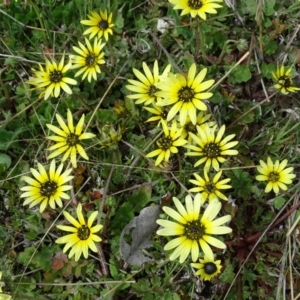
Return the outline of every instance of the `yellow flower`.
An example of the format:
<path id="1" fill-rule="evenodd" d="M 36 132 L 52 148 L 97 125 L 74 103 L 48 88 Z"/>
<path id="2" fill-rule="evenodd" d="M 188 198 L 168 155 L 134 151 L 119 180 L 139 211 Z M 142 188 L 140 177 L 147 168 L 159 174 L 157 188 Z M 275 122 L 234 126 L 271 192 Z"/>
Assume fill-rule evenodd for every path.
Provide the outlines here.
<path id="1" fill-rule="evenodd" d="M 56 97 L 58 97 L 62 88 L 67 94 L 72 94 L 72 91 L 68 85 L 69 84 L 74 85 L 78 84 L 76 80 L 64 76 L 64 72 L 65 73 L 69 70 L 71 66 L 71 62 L 65 65 L 64 64 L 64 54 L 62 58 L 58 65 L 55 61 L 50 61 L 45 57 L 46 65 L 46 71 L 39 63 L 39 70 L 37 71 L 33 69 L 34 77 L 30 79 L 27 83 L 36 86 L 36 89 L 41 90 L 45 100 L 49 98 L 50 95 Z"/>
<path id="2" fill-rule="evenodd" d="M 40 212 L 43 212 L 48 204 L 53 209 L 55 209 L 55 204 L 62 208 L 62 203 L 61 199 L 70 199 L 70 196 L 63 192 L 71 189 L 73 186 L 65 184 L 73 178 L 73 176 L 69 176 L 73 169 L 69 169 L 62 173 L 63 165 L 62 163 L 56 170 L 55 160 L 52 160 L 50 166 L 48 174 L 42 165 L 38 162 L 38 171 L 32 168 L 30 170 L 35 179 L 27 176 L 23 176 L 22 179 L 27 182 L 30 186 L 25 186 L 20 189 L 25 192 L 21 194 L 21 198 L 25 197 L 26 199 L 23 204 L 24 205 L 30 204 L 30 208 L 40 203 Z"/>
<path id="3" fill-rule="evenodd" d="M 170 256 L 170 260 L 174 260 L 179 257 L 180 264 L 184 262 L 191 252 L 192 262 L 198 261 L 200 247 L 204 254 L 209 257 L 213 257 L 213 253 L 209 245 L 209 244 L 217 248 L 223 249 L 227 248 L 225 244 L 210 235 L 222 235 L 232 232 L 232 229 L 226 226 L 220 226 L 231 220 L 231 216 L 227 215 L 217 219 L 215 219 L 221 208 L 221 204 L 218 200 L 214 200 L 209 203 L 203 214 L 200 214 L 201 206 L 201 195 L 197 194 L 193 201 L 190 195 L 185 196 L 186 207 L 185 208 L 176 197 L 172 197 L 177 210 L 176 211 L 169 207 L 163 207 L 164 212 L 175 220 L 176 222 L 161 219 L 157 220 L 157 223 L 165 228 L 157 230 L 157 234 L 164 236 L 179 236 L 166 244 L 163 250 L 170 250 L 176 248 Z"/>
<path id="4" fill-rule="evenodd" d="M 193 133 L 197 135 L 197 125 L 201 127 L 203 130 L 206 126 L 210 126 L 211 127 L 216 125 L 216 123 L 212 121 L 211 122 L 207 122 L 208 120 L 211 116 L 211 114 L 207 114 L 202 111 L 200 112 L 199 112 L 196 118 L 196 124 L 194 125 L 191 121 L 190 117 L 188 116 L 187 115 L 186 123 L 182 126 L 183 128 L 182 137 L 185 138 L 188 136 L 188 142 L 192 144 L 193 140 L 190 135 L 189 137 L 189 132 Z"/>
<path id="5" fill-rule="evenodd" d="M 158 126 L 161 122 L 161 120 L 165 120 L 163 121 L 167 122 L 167 111 L 158 106 L 153 103 L 152 104 L 153 107 L 150 107 L 144 106 L 144 110 L 145 109 L 151 113 L 154 115 L 145 121 L 147 122 L 158 122 Z"/>
<path id="6" fill-rule="evenodd" d="M 199 270 L 195 272 L 195 275 L 199 275 L 202 280 L 210 280 L 218 274 L 221 273 L 221 269 L 222 267 L 221 262 L 220 260 L 216 260 L 215 261 L 214 256 L 207 256 L 205 255 L 203 259 L 199 259 L 199 263 L 191 263 L 191 266 L 196 269 L 198 269 Z"/>
<path id="7" fill-rule="evenodd" d="M 88 16 L 89 20 L 81 20 L 80 23 L 86 25 L 91 26 L 89 29 L 85 30 L 83 34 L 85 35 L 90 34 L 89 39 L 91 39 L 98 34 L 98 38 L 104 37 L 107 42 L 108 38 L 108 34 L 114 34 L 111 28 L 115 25 L 112 22 L 112 13 L 108 14 L 107 10 L 101 11 L 100 9 L 100 15 L 95 12 L 91 12 L 91 17 L 89 14 Z"/>
<path id="8" fill-rule="evenodd" d="M 54 126 L 51 124 L 46 125 L 50 130 L 57 134 L 57 136 L 47 136 L 46 138 L 57 143 L 46 150 L 53 151 L 47 158 L 50 159 L 64 153 L 62 160 L 63 163 L 69 156 L 74 169 L 77 165 L 76 154 L 78 153 L 81 157 L 87 160 L 89 159 L 86 153 L 81 144 L 82 139 L 89 139 L 95 137 L 95 135 L 91 133 L 82 133 L 84 123 L 85 115 L 83 114 L 80 120 L 74 129 L 73 122 L 73 117 L 71 112 L 68 108 L 67 116 L 68 126 L 64 121 L 57 113 L 56 118 L 61 128 Z"/>
<path id="9" fill-rule="evenodd" d="M 65 217 L 74 227 L 70 226 L 61 225 L 57 225 L 57 228 L 72 233 L 57 239 L 55 243 L 61 244 L 65 244 L 63 251 L 64 253 L 68 251 L 68 249 L 72 248 L 68 256 L 70 259 L 75 255 L 75 261 L 78 261 L 82 253 L 87 260 L 88 256 L 88 251 L 90 248 L 93 252 L 97 252 L 95 242 L 100 242 L 101 238 L 97 235 L 95 233 L 101 230 L 103 226 L 99 224 L 92 227 L 92 224 L 96 218 L 99 212 L 94 211 L 90 216 L 86 222 L 82 213 L 82 204 L 78 204 L 76 212 L 77 212 L 78 221 L 65 211 L 63 213 Z"/>
<path id="10" fill-rule="evenodd" d="M 187 141 L 183 139 L 181 139 L 181 135 L 182 129 L 177 129 L 177 126 L 175 120 L 172 124 L 171 130 L 170 131 L 165 121 L 161 120 L 162 128 L 163 126 L 164 137 L 160 138 L 157 142 L 159 149 L 153 151 L 147 154 L 146 157 L 151 157 L 158 156 L 155 163 L 155 166 L 157 166 L 163 161 L 168 162 L 170 157 L 171 153 L 177 153 L 178 151 L 177 147 L 179 147 L 184 145 L 188 142 Z"/>
<path id="11" fill-rule="evenodd" d="M 228 142 L 234 138 L 235 134 L 232 134 L 226 137 L 222 140 L 225 130 L 225 125 L 223 125 L 215 136 L 216 125 L 212 128 L 206 126 L 204 130 L 201 127 L 197 126 L 199 137 L 192 133 L 189 133 L 194 141 L 197 145 L 193 145 L 189 144 L 184 147 L 194 151 L 185 153 L 189 156 L 201 156 L 201 159 L 196 162 L 194 166 L 196 167 L 205 162 L 205 168 L 208 169 L 212 166 L 215 171 L 219 172 L 219 164 L 224 162 L 227 160 L 222 156 L 229 155 L 237 155 L 239 151 L 230 149 L 239 143 L 236 141 Z"/>
<path id="12" fill-rule="evenodd" d="M 181 14 L 182 15 L 184 15 L 190 13 L 194 19 L 197 15 L 204 20 L 206 20 L 206 15 L 207 13 L 212 14 L 216 14 L 217 12 L 215 8 L 220 8 L 223 6 L 216 3 L 219 2 L 223 2 L 223 0 L 169 0 L 169 2 L 175 5 L 173 9 L 181 9 L 183 10 Z"/>
<path id="13" fill-rule="evenodd" d="M 226 184 L 232 179 L 227 178 L 220 181 L 219 182 L 220 177 L 221 179 L 222 171 L 220 171 L 211 179 L 208 175 L 206 169 L 204 169 L 204 179 L 196 173 L 192 174 L 195 176 L 196 180 L 193 179 L 189 180 L 192 183 L 197 186 L 189 190 L 191 192 L 201 192 L 202 200 L 204 203 L 207 198 L 210 201 L 214 200 L 219 198 L 224 200 L 228 200 L 228 198 L 219 190 L 226 189 L 230 189 L 231 187 L 232 186 Z"/>
<path id="14" fill-rule="evenodd" d="M 276 72 L 273 72 L 272 74 L 275 80 L 275 84 L 274 87 L 279 90 L 284 94 L 288 94 L 288 92 L 295 92 L 299 90 L 300 90 L 300 88 L 296 87 L 293 86 L 293 84 L 291 74 L 292 68 L 290 68 L 286 70 L 285 69 L 283 65 L 281 65 L 281 66 L 277 68 Z"/>
<path id="15" fill-rule="evenodd" d="M 168 65 L 163 72 L 162 75 L 159 75 L 159 71 L 158 64 L 157 60 L 155 60 L 153 68 L 153 74 L 145 62 L 143 62 L 143 68 L 145 75 L 138 70 L 133 67 L 133 72 L 140 81 L 129 79 L 128 78 L 128 82 L 132 85 L 126 85 L 126 88 L 135 93 L 131 95 L 127 95 L 128 98 L 135 100 L 135 104 L 141 104 L 148 105 L 152 103 L 155 104 L 155 102 L 162 99 L 155 94 L 158 90 L 155 84 L 159 82 L 162 78 L 166 77 L 170 70 L 171 66 L 172 65 Z"/>
<path id="16" fill-rule="evenodd" d="M 104 52 L 100 52 L 105 45 L 106 44 L 101 44 L 101 40 L 96 39 L 95 37 L 93 47 L 87 38 L 85 39 L 86 46 L 80 42 L 78 43 L 80 48 L 73 46 L 73 49 L 80 55 L 71 55 L 70 57 L 74 64 L 71 69 L 82 68 L 75 74 L 75 78 L 76 77 L 83 73 L 82 80 L 87 76 L 89 82 L 91 82 L 92 76 L 97 81 L 97 73 L 101 73 L 100 65 L 105 63 L 104 59 L 103 61 Z"/>
<path id="17" fill-rule="evenodd" d="M 286 184 L 292 184 L 292 179 L 296 177 L 295 173 L 294 175 L 289 173 L 293 172 L 294 167 L 285 168 L 288 162 L 287 159 L 283 160 L 281 163 L 277 159 L 274 164 L 269 156 L 266 163 L 260 159 L 260 166 L 257 167 L 257 171 L 263 175 L 257 175 L 256 178 L 259 181 L 266 181 L 268 182 L 264 192 L 269 193 L 272 189 L 277 194 L 279 193 L 279 189 L 287 190 Z"/>
<path id="18" fill-rule="evenodd" d="M 192 64 L 188 73 L 187 78 L 180 74 L 175 74 L 169 73 L 168 77 L 165 77 L 164 80 L 156 84 L 156 86 L 160 91 L 156 92 L 156 96 L 164 98 L 156 103 L 159 106 L 173 105 L 168 114 L 167 121 L 172 120 L 177 113 L 180 112 L 179 118 L 181 126 L 186 125 L 187 116 L 189 116 L 192 123 L 195 125 L 197 121 L 197 110 L 206 111 L 207 107 L 202 100 L 210 98 L 213 94 L 208 92 L 202 92 L 213 85 L 214 80 L 210 80 L 203 82 L 207 72 L 207 68 L 203 69 L 196 77 L 196 65 Z"/>

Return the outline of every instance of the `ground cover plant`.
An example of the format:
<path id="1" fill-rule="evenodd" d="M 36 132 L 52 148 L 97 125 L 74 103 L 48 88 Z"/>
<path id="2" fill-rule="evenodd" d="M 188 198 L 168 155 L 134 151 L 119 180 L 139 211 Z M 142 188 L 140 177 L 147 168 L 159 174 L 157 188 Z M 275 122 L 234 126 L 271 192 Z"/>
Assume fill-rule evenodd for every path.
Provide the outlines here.
<path id="1" fill-rule="evenodd" d="M 299 228 L 300 213 L 298 176 L 299 171 L 300 81 L 299 76 L 300 52 L 299 1 L 259 0 L 224 1 L 220 0 L 118 1 L 19 1 L 5 0 L 0 7 L 0 197 L 0 299 L 150 299 L 178 300 L 183 299 L 300 299 Z"/>

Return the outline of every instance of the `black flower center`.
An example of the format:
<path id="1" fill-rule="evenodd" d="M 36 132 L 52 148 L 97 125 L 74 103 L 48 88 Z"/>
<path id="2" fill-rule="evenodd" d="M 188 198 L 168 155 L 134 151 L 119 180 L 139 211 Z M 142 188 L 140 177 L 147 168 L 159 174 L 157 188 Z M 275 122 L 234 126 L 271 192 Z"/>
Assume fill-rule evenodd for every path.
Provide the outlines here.
<path id="1" fill-rule="evenodd" d="M 86 65 L 87 66 L 91 67 L 94 66 L 95 66 L 96 62 L 96 55 L 93 53 L 89 53 L 86 57 L 85 59 Z"/>
<path id="2" fill-rule="evenodd" d="M 274 182 L 278 182 L 280 177 L 278 173 L 279 172 L 271 172 L 269 175 L 269 181 Z"/>
<path id="3" fill-rule="evenodd" d="M 288 88 L 292 86 L 292 82 L 290 76 L 282 75 L 284 76 L 280 76 L 278 79 L 279 84 L 283 87 Z"/>
<path id="4" fill-rule="evenodd" d="M 154 86 L 154 85 L 151 85 L 148 90 L 148 95 L 152 97 L 154 96 L 155 98 L 155 94 L 158 90 L 159 89 Z"/>
<path id="5" fill-rule="evenodd" d="M 98 23 L 98 27 L 103 30 L 106 30 L 109 26 L 108 22 L 106 21 L 108 20 L 102 20 Z"/>
<path id="6" fill-rule="evenodd" d="M 214 274 L 217 270 L 217 268 L 216 264 L 212 262 L 207 262 L 209 263 L 205 263 L 204 268 L 205 273 L 209 275 L 210 275 Z"/>
<path id="7" fill-rule="evenodd" d="M 66 140 L 66 144 L 71 147 L 72 147 L 77 145 L 79 140 L 79 136 L 73 133 L 71 133 L 67 136 Z"/>
<path id="8" fill-rule="evenodd" d="M 184 225 L 185 229 L 184 235 L 189 239 L 192 240 L 200 240 L 205 232 L 205 228 L 200 224 L 199 220 L 194 220 L 196 221 L 188 222 L 188 223 Z"/>
<path id="9" fill-rule="evenodd" d="M 200 0 L 189 0 L 188 2 L 188 6 L 191 8 L 196 10 L 201 8 L 202 6 L 202 1 Z"/>
<path id="10" fill-rule="evenodd" d="M 191 132 L 195 134 L 197 133 L 197 130 L 196 125 L 191 124 L 193 123 L 189 123 L 184 126 L 186 131 L 189 132 Z"/>
<path id="11" fill-rule="evenodd" d="M 189 87 L 183 87 L 178 91 L 178 95 L 179 101 L 187 102 L 191 102 L 193 99 L 195 94 L 194 90 Z"/>
<path id="12" fill-rule="evenodd" d="M 57 83 L 61 82 L 63 76 L 61 71 L 55 70 L 53 71 L 51 71 L 50 74 L 50 81 L 53 83 Z"/>
<path id="13" fill-rule="evenodd" d="M 86 240 L 88 239 L 90 235 L 90 231 L 89 227 L 85 226 L 87 225 L 82 225 L 79 229 L 78 227 L 77 235 L 80 240 Z"/>
<path id="14" fill-rule="evenodd" d="M 220 148 L 219 144 L 213 143 L 215 142 L 211 142 L 206 144 L 205 145 L 203 151 L 205 156 L 209 158 L 217 158 L 220 154 Z"/>
<path id="15" fill-rule="evenodd" d="M 40 190 L 41 195 L 45 197 L 50 198 L 50 196 L 54 195 L 58 187 L 57 183 L 53 181 L 47 181 L 41 185 Z"/>
<path id="16" fill-rule="evenodd" d="M 214 183 L 210 181 L 211 182 L 207 182 L 205 185 L 205 188 L 208 193 L 213 193 L 215 191 L 215 187 Z"/>
<path id="17" fill-rule="evenodd" d="M 157 142 L 160 148 L 165 151 L 169 149 L 170 149 L 171 145 L 172 147 L 173 141 L 170 137 L 164 137 L 160 139 L 159 138 L 158 142 Z"/>

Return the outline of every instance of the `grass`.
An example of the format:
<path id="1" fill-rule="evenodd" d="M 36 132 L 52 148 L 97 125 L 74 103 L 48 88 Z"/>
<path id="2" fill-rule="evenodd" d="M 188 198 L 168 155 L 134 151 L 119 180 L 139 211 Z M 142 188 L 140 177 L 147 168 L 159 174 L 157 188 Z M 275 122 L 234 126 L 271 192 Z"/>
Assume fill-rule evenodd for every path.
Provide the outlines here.
<path id="1" fill-rule="evenodd" d="M 183 16 L 166 1 L 105 1 L 100 5 L 95 1 L 38 1 L 4 1 L 0 8 L 0 267 L 3 293 L 11 295 L 13 299 L 159 299 L 171 300 L 186 299 L 293 299 L 300 299 L 299 266 L 299 140 L 299 92 L 284 94 L 274 88 L 273 72 L 282 64 L 292 68 L 293 86 L 299 87 L 299 14 L 300 2 L 295 0 L 237 1 L 237 6 L 229 7 L 225 3 L 204 21 L 199 18 L 192 19 L 188 14 Z M 189 182 L 194 172 L 203 175 L 203 164 L 195 168 L 194 164 L 200 158 L 187 156 L 183 147 L 167 161 L 155 167 L 156 157 L 150 158 L 146 155 L 157 148 L 156 142 L 164 135 L 155 122 L 145 122 L 152 114 L 128 97 L 131 93 L 126 87 L 129 79 L 136 79 L 133 68 L 143 72 L 142 61 L 151 69 L 156 59 L 161 72 L 170 62 L 173 73 L 186 75 L 192 63 L 196 63 L 198 72 L 207 67 L 206 80 L 214 79 L 215 83 L 208 89 L 214 95 L 206 101 L 211 118 L 218 126 L 226 125 L 226 135 L 235 134 L 234 140 L 240 142 L 235 148 L 239 153 L 220 165 L 224 178 L 230 178 L 231 189 L 223 191 L 229 201 L 222 200 L 221 216 L 230 214 L 232 233 L 217 237 L 227 245 L 227 250 L 213 248 L 215 256 L 222 264 L 221 274 L 210 281 L 204 281 L 196 275 L 190 265 L 190 256 L 183 264 L 169 259 L 171 252 L 163 249 L 170 238 L 158 235 L 156 220 L 167 218 L 162 206 L 174 207 L 172 197 L 183 200 L 193 185 Z M 48 207 L 41 214 L 38 206 L 31 208 L 23 205 L 20 188 L 24 186 L 23 176 L 31 176 L 30 168 L 37 168 L 37 161 L 48 167 L 50 163 L 47 159 L 51 142 L 44 137 L 52 134 L 45 124 L 57 124 L 55 116 L 58 112 L 65 119 L 68 108 L 72 111 L 75 125 L 85 113 L 85 131 L 95 133 L 95 138 L 86 140 L 83 144 L 90 160 L 80 159 L 74 171 L 69 201 L 63 201 L 64 207 L 53 209 Z M 105 62 L 96 80 L 89 82 L 76 76 L 77 86 L 71 86 L 72 94 L 61 93 L 58 98 L 41 99 L 39 90 L 34 90 L 27 82 L 40 64 L 45 67 L 45 57 L 59 61 L 63 53 L 68 57 L 74 53 L 72 47 L 84 42 L 83 32 L 88 28 L 80 23 L 92 10 L 107 9 L 113 13 L 113 32 L 103 50 Z M 78 203 L 82 204 L 85 216 L 98 211 L 97 223 L 103 225 L 100 235 L 102 242 L 97 244 L 97 252 L 89 251 L 88 260 L 82 257 L 77 261 L 69 257 L 55 240 L 64 234 L 55 226 L 64 223 L 63 209 L 74 216 Z M 264 193 L 266 184 L 255 179 L 260 160 L 267 161 L 267 157 L 282 161 L 286 158 L 296 177 L 286 191 Z M 158 21 L 166 21 L 164 30 L 158 29 Z M 77 70 L 70 69 L 67 76 L 73 78 Z M 71 168 L 68 159 L 64 164 L 65 168 Z M 55 161 L 60 164 L 61 155 Z"/>

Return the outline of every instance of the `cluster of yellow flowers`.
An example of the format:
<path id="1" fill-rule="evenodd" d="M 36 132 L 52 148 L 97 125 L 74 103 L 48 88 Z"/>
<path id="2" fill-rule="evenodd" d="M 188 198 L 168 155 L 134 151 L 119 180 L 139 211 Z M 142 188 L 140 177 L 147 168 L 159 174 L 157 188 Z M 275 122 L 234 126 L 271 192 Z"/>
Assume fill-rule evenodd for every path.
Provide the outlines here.
<path id="1" fill-rule="evenodd" d="M 83 131 L 85 115 L 83 114 L 75 127 L 73 124 L 73 117 L 71 111 L 67 110 L 67 124 L 58 113 L 56 117 L 59 127 L 49 124 L 46 126 L 57 135 L 47 136 L 46 138 L 54 142 L 47 150 L 52 152 L 46 159 L 52 159 L 48 172 L 42 164 L 37 164 L 38 170 L 31 168 L 31 172 L 34 178 L 23 175 L 23 180 L 29 185 L 21 188 L 22 193 L 20 198 L 25 198 L 23 205 L 30 205 L 29 208 L 39 204 L 41 214 L 48 205 L 53 209 L 57 206 L 63 207 L 62 199 L 67 200 L 71 197 L 64 192 L 72 190 L 72 184 L 70 184 L 74 176 L 71 175 L 74 169 L 70 168 L 63 172 L 63 163 L 69 158 L 73 168 L 77 168 L 77 154 L 87 160 L 89 159 L 82 145 L 82 141 L 86 139 L 94 138 L 95 134 Z M 45 100 L 50 97 L 58 97 L 62 90 L 71 95 L 73 93 L 68 84 L 74 85 L 78 82 L 72 78 L 66 77 L 65 73 L 70 69 L 81 69 L 74 75 L 76 77 L 82 74 L 82 81 L 86 78 L 90 82 L 97 79 L 97 73 L 101 73 L 100 65 L 105 63 L 104 58 L 104 53 L 102 50 L 105 45 L 101 40 L 102 36 L 107 42 L 109 34 L 113 34 L 111 27 L 115 26 L 112 22 L 112 15 L 105 10 L 99 14 L 94 11 L 88 16 L 89 20 L 81 20 L 82 24 L 90 26 L 83 34 L 89 35 L 89 40 L 85 37 L 85 45 L 79 42 L 79 47 L 74 46 L 73 49 L 80 55 L 70 55 L 70 61 L 65 65 L 65 56 L 64 54 L 58 64 L 53 60 L 49 60 L 45 57 L 46 65 L 45 69 L 39 63 L 39 70 L 33 69 L 33 77 L 27 83 L 34 85 L 36 89 L 40 91 L 40 97 L 44 97 Z M 77 213 L 78 221 L 67 212 L 63 211 L 64 216 L 73 226 L 58 225 L 57 228 L 72 233 L 59 238 L 55 242 L 65 244 L 64 252 L 71 248 L 69 255 L 70 259 L 73 255 L 77 261 L 83 253 L 84 258 L 88 258 L 88 248 L 95 252 L 98 251 L 94 242 L 100 242 L 101 238 L 95 233 L 101 230 L 103 226 L 99 224 L 94 226 L 91 225 L 97 217 L 98 213 L 93 211 L 86 222 L 82 211 L 82 204 L 77 205 Z M 56 168 L 56 163 L 54 158 L 63 154 L 60 165 Z M 89 42 L 94 37 L 94 43 Z"/>
<path id="2" fill-rule="evenodd" d="M 61 89 L 68 94 L 72 94 L 72 90 L 67 84 L 74 85 L 78 84 L 76 80 L 68 77 L 66 77 L 66 72 L 71 69 L 80 69 L 75 75 L 75 77 L 82 75 L 82 81 L 86 78 L 90 83 L 92 79 L 97 80 L 97 73 L 101 73 L 100 65 L 105 63 L 103 48 L 106 44 L 101 41 L 103 36 L 106 42 L 109 38 L 109 34 L 114 34 L 111 28 L 115 25 L 112 22 L 112 13 L 108 14 L 107 10 L 103 11 L 100 11 L 100 14 L 93 12 L 88 16 L 89 20 L 81 20 L 82 24 L 90 26 L 83 34 L 86 35 L 90 34 L 89 39 L 85 38 L 85 44 L 78 42 L 79 47 L 73 46 L 73 50 L 79 55 L 70 55 L 69 63 L 65 64 L 65 53 L 57 65 L 56 61 L 45 58 L 45 68 L 39 63 L 39 70 L 32 69 L 33 73 L 33 77 L 26 83 L 36 86 L 33 88 L 40 91 L 40 97 L 44 97 L 45 100 L 51 96 L 57 98 L 61 94 Z M 89 41 L 94 38 L 93 44 Z"/>
<path id="3" fill-rule="evenodd" d="M 158 230 L 157 234 L 164 236 L 178 236 L 165 245 L 164 250 L 175 249 L 170 256 L 170 260 L 174 260 L 179 257 L 179 262 L 183 263 L 191 253 L 191 266 L 198 270 L 195 274 L 200 276 L 204 280 L 209 280 L 221 272 L 221 261 L 215 259 L 211 246 L 222 249 L 226 249 L 226 244 L 211 235 L 221 235 L 230 233 L 233 229 L 223 225 L 231 220 L 231 215 L 226 215 L 215 219 L 222 207 L 220 200 L 229 200 L 221 191 L 231 188 L 228 178 L 220 180 L 222 173 L 220 169 L 220 164 L 225 162 L 227 156 L 237 155 L 239 151 L 232 149 L 239 143 L 232 140 L 236 134 L 225 136 L 225 124 L 220 127 L 214 122 L 209 120 L 211 115 L 206 113 L 207 107 L 205 101 L 214 95 L 210 90 L 214 83 L 213 79 L 205 80 L 207 73 L 206 67 L 197 74 L 196 63 L 191 65 L 186 75 L 179 73 L 173 74 L 168 64 L 160 75 L 157 61 L 154 61 L 153 73 L 144 61 L 142 65 L 144 74 L 136 69 L 132 69 L 137 80 L 130 79 L 126 88 L 133 93 L 126 97 L 134 100 L 136 104 L 141 104 L 153 115 L 145 122 L 155 122 L 162 127 L 162 135 L 156 143 L 158 148 L 145 156 L 151 158 L 156 156 L 155 166 L 159 166 L 169 162 L 171 154 L 179 153 L 178 147 L 182 147 L 189 150 L 184 155 L 201 157 L 193 167 L 204 164 L 203 177 L 196 173 L 192 174 L 196 178 L 189 181 L 196 186 L 188 191 L 196 195 L 185 196 L 185 208 L 177 197 L 172 197 L 177 210 L 167 207 L 163 207 L 164 212 L 175 221 L 160 219 L 156 222 L 164 228 Z M 257 171 L 263 175 L 257 175 L 256 180 L 268 182 L 265 192 L 269 192 L 273 189 L 276 194 L 280 189 L 287 190 L 286 184 L 290 184 L 295 176 L 292 167 L 285 169 L 288 160 L 273 162 L 269 157 L 267 164 L 261 161 Z M 174 9 L 184 9 L 181 15 L 190 13 L 192 17 L 198 16 L 205 20 L 205 13 L 216 13 L 215 8 L 222 7 L 216 3 L 223 0 L 204 1 L 192 1 L 168 0 L 175 5 Z M 295 92 L 298 88 L 291 87 L 290 70 L 285 73 L 283 67 L 273 75 L 277 83 L 274 87 L 279 89 L 283 92 Z M 202 214 L 201 211 L 207 199 L 209 202 Z M 210 174 L 211 168 L 215 171 L 214 175 Z M 198 259 L 200 263 L 195 263 Z"/>
<path id="4" fill-rule="evenodd" d="M 168 163 L 172 154 L 178 153 L 180 146 L 187 150 L 185 156 L 199 157 L 194 166 L 204 165 L 202 177 L 195 172 L 190 182 L 196 186 L 189 190 L 191 194 L 185 195 L 185 207 L 177 197 L 172 197 L 177 210 L 163 206 L 163 211 L 176 222 L 159 218 L 156 222 L 163 227 L 156 232 L 163 236 L 179 236 L 165 244 L 164 250 L 174 249 L 170 257 L 171 261 L 179 258 L 179 262 L 183 263 L 191 253 L 191 266 L 199 270 L 195 273 L 205 280 L 209 280 L 221 272 L 221 261 L 215 259 L 211 246 L 224 250 L 227 244 L 211 235 L 224 235 L 232 232 L 231 228 L 225 225 L 231 220 L 231 215 L 216 218 L 222 207 L 220 200 L 228 200 L 223 190 L 231 189 L 230 178 L 222 179 L 220 164 L 226 162 L 228 156 L 238 155 L 238 151 L 233 149 L 239 142 L 233 141 L 235 134 L 225 135 L 225 125 L 218 127 L 215 121 L 210 121 L 211 114 L 207 113 L 207 100 L 213 96 L 212 90 L 214 79 L 205 80 L 208 70 L 204 67 L 198 74 L 195 62 L 191 65 L 186 75 L 171 72 L 171 66 L 167 65 L 160 74 L 157 60 L 155 61 L 152 72 L 145 61 L 142 65 L 144 73 L 136 69 L 132 69 L 137 80 L 129 79 L 126 87 L 131 93 L 127 97 L 134 100 L 136 104 L 141 104 L 153 115 L 145 122 L 156 122 L 162 129 L 162 135 L 156 143 L 158 148 L 147 154 L 148 158 L 156 157 L 155 166 Z M 25 198 L 24 205 L 39 206 L 42 213 L 48 205 L 53 209 L 57 206 L 63 207 L 62 199 L 69 200 L 70 196 L 64 192 L 72 190 L 73 169 L 69 168 L 63 171 L 63 163 L 69 158 L 73 168 L 77 168 L 77 153 L 84 159 L 89 159 L 82 145 L 82 140 L 94 138 L 95 134 L 84 131 L 84 114 L 74 127 L 72 112 L 67 110 L 67 122 L 57 113 L 56 117 L 59 127 L 50 124 L 46 125 L 55 135 L 45 137 L 56 144 L 46 149 L 52 153 L 47 157 L 51 160 L 48 172 L 40 162 L 37 166 L 38 170 L 31 168 L 32 177 L 24 176 L 24 180 L 28 185 L 21 188 L 21 197 Z M 82 24 L 90 26 L 83 34 L 89 35 L 89 39 L 85 38 L 85 44 L 80 42 L 72 48 L 78 55 L 70 55 L 70 61 L 66 64 L 64 54 L 59 63 L 45 58 L 46 64 L 45 69 L 40 63 L 38 70 L 33 69 L 33 77 L 29 81 L 45 100 L 50 97 L 58 97 L 62 90 L 69 94 L 73 93 L 68 84 L 75 85 L 77 81 L 66 76 L 66 72 L 71 69 L 80 69 L 74 77 L 81 75 L 90 82 L 97 79 L 97 73 L 101 73 L 100 64 L 105 64 L 102 37 L 107 41 L 113 29 L 112 15 L 106 11 L 92 12 L 88 20 L 81 20 Z M 97 217 L 98 212 L 92 212 L 86 222 L 82 211 L 82 207 L 80 203 L 76 209 L 78 221 L 67 212 L 63 211 L 64 217 L 74 226 L 57 225 L 60 229 L 71 233 L 59 238 L 55 242 L 65 244 L 64 253 L 70 249 L 69 256 L 78 260 L 82 254 L 87 259 L 88 249 L 97 252 L 95 242 L 100 242 L 101 238 L 95 233 L 101 231 L 102 225 L 92 225 Z M 278 193 L 280 188 L 286 190 L 286 184 L 290 184 L 295 176 L 291 167 L 285 169 L 288 160 L 272 162 L 269 157 L 267 163 L 260 161 L 258 181 L 268 181 L 265 191 Z M 175 5 L 174 9 L 182 9 L 182 15 L 190 13 L 192 17 L 198 16 L 205 20 L 206 13 L 215 14 L 221 0 L 184 1 L 180 0 L 168 0 Z M 282 66 L 273 76 L 277 82 L 275 87 L 283 92 L 294 92 L 299 89 L 291 86 L 290 69 L 286 73 Z M 57 167 L 54 158 L 62 154 L 61 164 Z"/>

